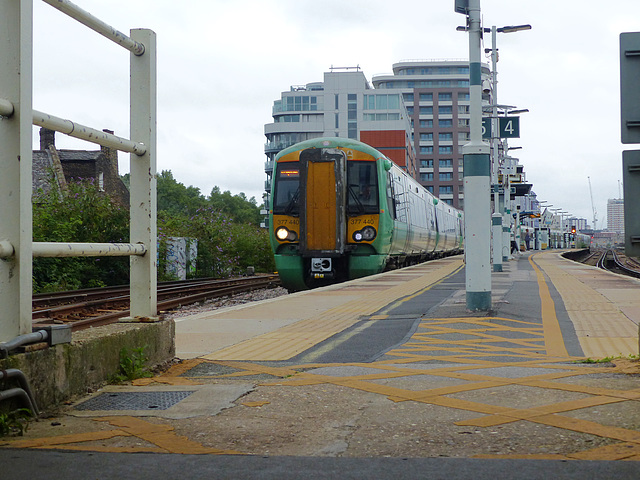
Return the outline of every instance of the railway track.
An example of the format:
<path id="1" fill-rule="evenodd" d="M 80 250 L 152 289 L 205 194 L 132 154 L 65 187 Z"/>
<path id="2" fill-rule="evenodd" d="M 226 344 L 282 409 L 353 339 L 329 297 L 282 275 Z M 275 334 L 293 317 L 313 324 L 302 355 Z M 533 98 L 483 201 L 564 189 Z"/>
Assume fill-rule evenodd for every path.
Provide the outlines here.
<path id="1" fill-rule="evenodd" d="M 129 286 L 119 286 L 117 287 L 97 288 L 47 294 L 33 295 L 33 322 L 35 327 L 50 324 L 70 324 L 73 331 L 112 323 L 130 315 L 129 306 Z M 279 285 L 278 275 L 259 275 L 225 280 L 205 279 L 171 282 L 163 282 L 158 285 L 158 311 L 164 311 L 207 300 L 229 296 L 258 289 L 269 288 Z"/>
<path id="2" fill-rule="evenodd" d="M 600 255 L 595 265 L 599 268 L 617 273 L 619 273 L 637 278 L 640 278 L 640 264 L 634 260 L 626 257 L 612 249 L 608 249 L 600 252 Z"/>

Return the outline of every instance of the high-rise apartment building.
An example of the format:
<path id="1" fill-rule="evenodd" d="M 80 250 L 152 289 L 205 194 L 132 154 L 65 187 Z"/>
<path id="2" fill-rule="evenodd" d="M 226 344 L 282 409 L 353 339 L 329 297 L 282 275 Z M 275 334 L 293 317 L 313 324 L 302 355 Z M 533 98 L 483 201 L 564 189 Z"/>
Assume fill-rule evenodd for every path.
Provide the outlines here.
<path id="1" fill-rule="evenodd" d="M 324 74 L 324 81 L 289 87 L 289 91 L 282 92 L 281 98 L 275 101 L 272 110 L 273 122 L 265 125 L 266 142 L 265 149 L 267 160 L 264 167 L 267 178 L 265 185 L 266 196 L 264 204 L 268 205 L 274 159 L 279 151 L 301 141 L 322 137 L 340 137 L 360 140 L 378 149 L 416 178 L 418 171 L 411 133 L 410 118 L 400 92 L 376 91 L 371 87 L 364 74 L 359 68 L 333 70 Z"/>
<path id="2" fill-rule="evenodd" d="M 607 203 L 607 230 L 616 233 L 621 238 L 623 238 L 624 230 L 624 199 L 609 199 Z"/>
<path id="3" fill-rule="evenodd" d="M 442 200 L 458 208 L 464 207 L 462 146 L 470 141 L 470 127 L 469 65 L 468 61 L 430 61 L 406 61 L 393 64 L 393 75 L 376 75 L 372 81 L 375 89 L 381 91 L 398 92 L 402 94 L 410 116 L 419 171 L 419 181 Z M 488 105 L 490 99 L 489 82 L 485 82 L 487 86 L 483 93 L 483 99 Z M 482 77 L 488 79 L 490 71 L 488 66 L 482 65 Z"/>

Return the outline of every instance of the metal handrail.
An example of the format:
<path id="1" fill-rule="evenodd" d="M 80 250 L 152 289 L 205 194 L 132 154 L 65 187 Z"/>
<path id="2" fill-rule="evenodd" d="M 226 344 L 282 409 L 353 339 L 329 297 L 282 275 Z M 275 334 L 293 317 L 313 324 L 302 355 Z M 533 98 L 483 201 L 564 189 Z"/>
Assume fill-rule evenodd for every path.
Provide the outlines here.
<path id="1" fill-rule="evenodd" d="M 107 24 L 71 2 L 67 0 L 42 0 L 46 3 L 78 21 L 93 30 L 126 49 L 130 51 L 137 56 L 143 55 L 145 51 L 145 46 Z"/>

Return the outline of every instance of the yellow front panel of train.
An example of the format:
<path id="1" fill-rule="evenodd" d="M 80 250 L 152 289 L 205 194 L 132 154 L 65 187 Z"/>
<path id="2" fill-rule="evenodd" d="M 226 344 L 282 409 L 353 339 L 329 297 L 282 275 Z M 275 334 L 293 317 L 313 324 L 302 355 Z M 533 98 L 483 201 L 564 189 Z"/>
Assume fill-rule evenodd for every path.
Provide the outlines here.
<path id="1" fill-rule="evenodd" d="M 306 224 L 306 236 L 307 250 L 332 250 L 336 248 L 336 225 L 337 219 L 335 166 L 335 162 L 309 162 L 307 171 Z"/>

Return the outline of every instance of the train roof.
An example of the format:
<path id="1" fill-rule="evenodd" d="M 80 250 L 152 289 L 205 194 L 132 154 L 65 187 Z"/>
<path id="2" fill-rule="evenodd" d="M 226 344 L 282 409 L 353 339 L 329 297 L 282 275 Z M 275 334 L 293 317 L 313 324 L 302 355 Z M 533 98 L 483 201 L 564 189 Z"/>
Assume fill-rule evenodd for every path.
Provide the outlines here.
<path id="1" fill-rule="evenodd" d="M 296 151 L 308 148 L 347 148 L 359 151 L 370 155 L 377 159 L 380 158 L 388 159 L 384 154 L 367 144 L 353 139 L 338 137 L 321 137 L 318 138 L 307 140 L 297 143 L 280 151 L 276 156 L 276 160 L 283 156 Z"/>

